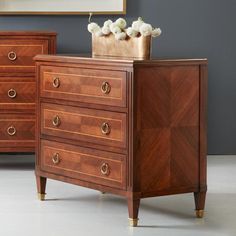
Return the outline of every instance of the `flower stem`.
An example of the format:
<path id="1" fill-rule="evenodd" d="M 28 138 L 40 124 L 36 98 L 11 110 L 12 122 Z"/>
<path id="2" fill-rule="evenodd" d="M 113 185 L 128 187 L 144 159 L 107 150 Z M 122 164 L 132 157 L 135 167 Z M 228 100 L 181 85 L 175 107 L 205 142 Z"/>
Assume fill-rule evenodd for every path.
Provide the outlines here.
<path id="1" fill-rule="evenodd" d="M 88 23 L 92 22 L 91 21 L 91 20 L 93 13 L 90 12 L 89 15 Z"/>

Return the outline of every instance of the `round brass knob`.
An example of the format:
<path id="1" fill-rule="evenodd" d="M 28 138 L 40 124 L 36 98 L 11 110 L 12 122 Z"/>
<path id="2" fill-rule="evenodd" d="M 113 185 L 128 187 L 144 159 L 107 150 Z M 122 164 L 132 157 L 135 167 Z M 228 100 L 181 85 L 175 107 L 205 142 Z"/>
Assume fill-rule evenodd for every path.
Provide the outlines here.
<path id="1" fill-rule="evenodd" d="M 16 97 L 17 93 L 15 89 L 9 89 L 8 92 L 8 97 L 12 99 Z"/>
<path id="2" fill-rule="evenodd" d="M 7 131 L 8 135 L 13 136 L 16 134 L 16 128 L 13 126 L 9 126 L 11 127 L 8 127 Z"/>
<path id="3" fill-rule="evenodd" d="M 110 135 L 111 130 L 110 125 L 108 123 L 104 122 L 101 126 L 101 130 L 102 134 L 108 135 L 109 133 Z"/>
<path id="4" fill-rule="evenodd" d="M 101 166 L 101 174 L 106 175 L 106 176 L 109 175 L 110 171 L 109 165 L 107 163 L 103 163 Z"/>
<path id="5" fill-rule="evenodd" d="M 53 86 L 54 88 L 58 88 L 60 85 L 60 78 L 59 77 L 55 77 L 53 80 Z"/>
<path id="6" fill-rule="evenodd" d="M 12 51 L 8 53 L 8 59 L 12 61 L 15 61 L 17 58 L 17 54 L 13 51 Z"/>
<path id="7" fill-rule="evenodd" d="M 109 83 L 105 81 L 105 82 L 102 83 L 101 88 L 102 93 L 107 94 L 109 94 L 111 90 L 111 87 Z"/>
<path id="8" fill-rule="evenodd" d="M 52 157 L 52 161 L 54 164 L 58 164 L 60 162 L 60 158 L 58 153 L 55 153 Z"/>
<path id="9" fill-rule="evenodd" d="M 58 127 L 59 126 L 61 122 L 59 116 L 57 115 L 53 118 L 52 122 L 53 126 Z"/>

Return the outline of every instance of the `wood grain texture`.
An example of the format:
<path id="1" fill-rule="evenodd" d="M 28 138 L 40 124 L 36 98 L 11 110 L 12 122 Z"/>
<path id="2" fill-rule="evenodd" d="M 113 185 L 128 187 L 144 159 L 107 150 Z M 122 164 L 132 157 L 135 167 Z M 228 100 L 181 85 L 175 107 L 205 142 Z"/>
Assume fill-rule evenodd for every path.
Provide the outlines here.
<path id="1" fill-rule="evenodd" d="M 14 112 L 21 112 L 25 113 L 27 110 L 27 113 L 34 113 L 35 109 L 35 95 L 36 97 L 35 90 L 35 79 L 33 78 L 28 79 L 22 78 L 15 78 L 15 77 L 11 79 L 7 78 L 3 82 L 0 77 L 0 98 L 1 96 L 0 105 L 0 112 L 7 112 L 14 110 Z"/>
<path id="2" fill-rule="evenodd" d="M 20 150 L 23 149 L 27 147 L 35 148 L 35 115 L 27 114 L 18 114 L 20 115 L 14 114 L 3 114 L 1 115 L 0 116 L 0 124 L 1 122 L 0 131 L 0 151 L 4 151 L 9 150 L 9 152 L 12 147 L 16 147 Z"/>
<path id="3" fill-rule="evenodd" d="M 0 109 L 0 118 L 2 121 L 1 125 L 0 146 L 0 152 L 34 152 L 35 148 L 35 67 L 33 59 L 37 54 L 46 54 L 55 53 L 56 35 L 54 32 L 27 32 L 23 31 L 11 32 L 7 32 L 1 31 L 0 34 Z M 12 135 L 6 134 L 6 130 L 12 125 L 17 129 L 16 134 Z M 13 132 L 13 128 L 9 130 Z"/>
<path id="4" fill-rule="evenodd" d="M 42 141 L 41 144 L 41 154 L 42 158 L 41 163 L 42 170 L 61 175 L 68 176 L 73 178 L 77 178 L 89 182 L 101 184 L 113 187 L 118 188 L 126 189 L 126 158 L 124 155 L 89 149 L 77 146 L 67 145 L 58 142 Z M 53 163 L 53 157 L 58 153 L 58 163 Z M 103 170 L 108 172 L 104 174 L 102 172 L 102 167 L 106 165 L 103 164 L 107 164 L 107 170 L 105 169 Z"/>
<path id="5" fill-rule="evenodd" d="M 26 72 L 34 72 L 35 70 L 33 58 L 35 56 L 38 54 L 43 54 L 48 53 L 49 49 L 49 47 L 48 40 L 38 40 L 36 39 L 32 40 L 27 40 L 5 39 L 1 39 L 0 37 L 0 70 L 6 72 L 18 71 L 20 68 L 24 68 L 25 73 Z M 15 60 L 10 60 L 9 57 L 9 53 L 12 53 L 11 52 L 15 54 Z"/>
<path id="6" fill-rule="evenodd" d="M 78 68 L 58 67 L 54 67 L 44 66 L 41 70 L 41 97 L 55 98 L 73 101 L 85 102 L 93 104 L 111 105 L 116 106 L 126 107 L 126 73 L 119 71 L 109 71 L 88 69 Z M 104 92 L 102 87 L 103 83 L 108 83 L 109 89 L 107 93 Z M 56 88 L 54 81 L 58 80 Z"/>
<path id="7" fill-rule="evenodd" d="M 36 175 L 46 178 L 50 178 L 124 196 L 128 199 L 129 218 L 137 220 L 140 201 L 141 198 L 194 192 L 196 208 L 203 210 L 205 202 L 206 188 L 206 111 L 207 81 L 207 60 L 144 60 L 120 59 L 60 56 L 36 56 L 37 72 L 37 148 Z M 126 108 L 120 103 L 113 103 L 113 97 L 107 97 L 106 103 L 101 102 L 100 98 L 93 100 L 92 95 L 100 92 L 97 87 L 103 75 L 113 75 L 121 78 L 121 83 L 113 86 L 125 92 Z M 100 159 L 107 159 L 116 177 L 105 179 L 99 177 L 95 180 L 89 174 L 97 174 Z M 110 122 L 111 127 L 115 129 L 114 133 L 107 136 L 105 141 L 101 135 L 100 124 L 105 121 Z M 62 84 L 65 83 L 64 87 L 52 88 L 52 79 L 62 72 L 66 74 L 61 77 Z M 58 151 L 63 157 L 56 167 L 52 162 L 52 156 Z M 57 114 L 60 118 L 60 124 L 53 128 L 52 121 Z M 116 185 L 112 182 L 122 173 L 124 179 Z M 88 74 L 88 81 L 81 79 L 80 74 Z M 94 155 L 89 162 L 84 154 L 88 153 Z M 92 85 L 91 74 L 95 78 L 94 83 L 95 89 Z M 45 72 L 54 74 L 45 76 Z M 89 96 L 81 99 L 84 94 Z M 85 85 L 83 92 L 80 88 Z M 114 160 L 120 163 L 115 165 Z M 61 92 L 65 93 L 65 97 Z"/>
<path id="8" fill-rule="evenodd" d="M 171 67 L 163 67 L 151 68 L 147 70 L 140 68 L 137 78 L 140 89 L 138 96 L 140 98 L 137 104 L 138 127 L 138 131 L 140 138 L 140 149 L 139 149 L 141 172 L 141 192 L 148 192 L 155 191 L 177 187 L 189 187 L 194 186 L 198 183 L 199 159 L 198 153 L 199 137 L 198 126 L 199 128 L 199 68 L 196 66 L 189 66 L 187 71 L 185 66 Z M 148 78 L 149 82 L 145 79 Z"/>
<path id="9" fill-rule="evenodd" d="M 72 139 L 86 141 L 99 144 L 110 146 L 126 147 L 126 140 L 127 136 L 126 129 L 126 115 L 118 113 L 101 111 L 75 107 L 67 106 L 61 106 L 53 104 L 45 103 L 41 103 L 41 133 L 49 135 L 58 136 L 68 139 Z M 108 124 L 110 130 L 108 134 L 103 134 L 102 129 L 103 123 Z M 58 126 L 54 126 L 53 122 L 57 116 L 60 121 Z"/>

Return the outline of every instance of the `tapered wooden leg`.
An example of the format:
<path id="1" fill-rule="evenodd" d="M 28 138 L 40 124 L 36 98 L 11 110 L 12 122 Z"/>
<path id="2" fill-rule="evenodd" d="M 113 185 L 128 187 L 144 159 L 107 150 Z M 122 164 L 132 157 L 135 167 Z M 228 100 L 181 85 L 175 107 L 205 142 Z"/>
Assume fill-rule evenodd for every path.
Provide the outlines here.
<path id="1" fill-rule="evenodd" d="M 129 225 L 132 227 L 136 227 L 138 224 L 138 216 L 140 201 L 140 199 L 136 199 L 128 198 L 128 203 L 129 219 Z"/>
<path id="2" fill-rule="evenodd" d="M 206 192 L 196 192 L 195 194 L 194 192 L 195 205 L 196 217 L 199 218 L 203 218 L 204 216 L 205 201 L 206 197 Z"/>
<path id="3" fill-rule="evenodd" d="M 45 199 L 46 192 L 45 194 L 46 187 L 46 184 L 47 178 L 39 176 L 36 176 L 37 187 L 38 195 L 39 200 L 44 201 Z"/>

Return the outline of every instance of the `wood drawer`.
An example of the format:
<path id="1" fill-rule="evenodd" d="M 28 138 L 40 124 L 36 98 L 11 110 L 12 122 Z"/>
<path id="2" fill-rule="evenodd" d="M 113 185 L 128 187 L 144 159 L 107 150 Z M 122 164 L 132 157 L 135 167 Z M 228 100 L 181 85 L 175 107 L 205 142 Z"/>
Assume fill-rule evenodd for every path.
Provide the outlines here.
<path id="1" fill-rule="evenodd" d="M 39 40 L 7 39 L 0 39 L 0 72 L 6 72 L 10 73 L 19 72 L 35 72 L 35 65 L 33 59 L 33 57 L 37 55 L 38 54 L 47 54 L 49 50 L 48 40 Z"/>
<path id="2" fill-rule="evenodd" d="M 0 115 L 0 142 L 1 146 L 8 147 L 14 147 L 18 146 L 25 147 L 33 147 L 35 144 L 35 116 L 25 115 Z"/>
<path id="3" fill-rule="evenodd" d="M 82 147 L 43 140 L 41 140 L 41 156 L 40 160 L 41 164 L 41 169 L 52 173 L 57 174 L 64 176 L 75 178 L 89 182 L 95 183 L 108 186 L 126 189 L 126 159 L 124 155 L 84 148 Z"/>
<path id="4" fill-rule="evenodd" d="M 118 71 L 100 70 L 90 69 L 58 67 L 46 66 L 41 66 L 40 84 L 40 88 L 41 96 L 44 97 L 68 100 L 69 101 L 76 101 L 95 104 L 109 105 L 122 107 L 126 107 L 126 72 Z"/>
<path id="5" fill-rule="evenodd" d="M 56 136 L 64 138 L 79 140 L 92 143 L 100 144 L 104 145 L 125 148 L 126 146 L 126 133 L 127 127 L 126 114 L 122 113 L 112 112 L 97 110 L 83 108 L 42 103 L 41 106 L 41 133 L 44 134 Z"/>
<path id="6" fill-rule="evenodd" d="M 34 78 L 29 79 L 19 78 L 9 78 L 4 81 L 0 80 L 0 112 L 6 111 L 13 110 L 13 112 L 21 109 L 24 113 L 27 110 L 35 111 L 35 92 L 36 88 Z"/>

